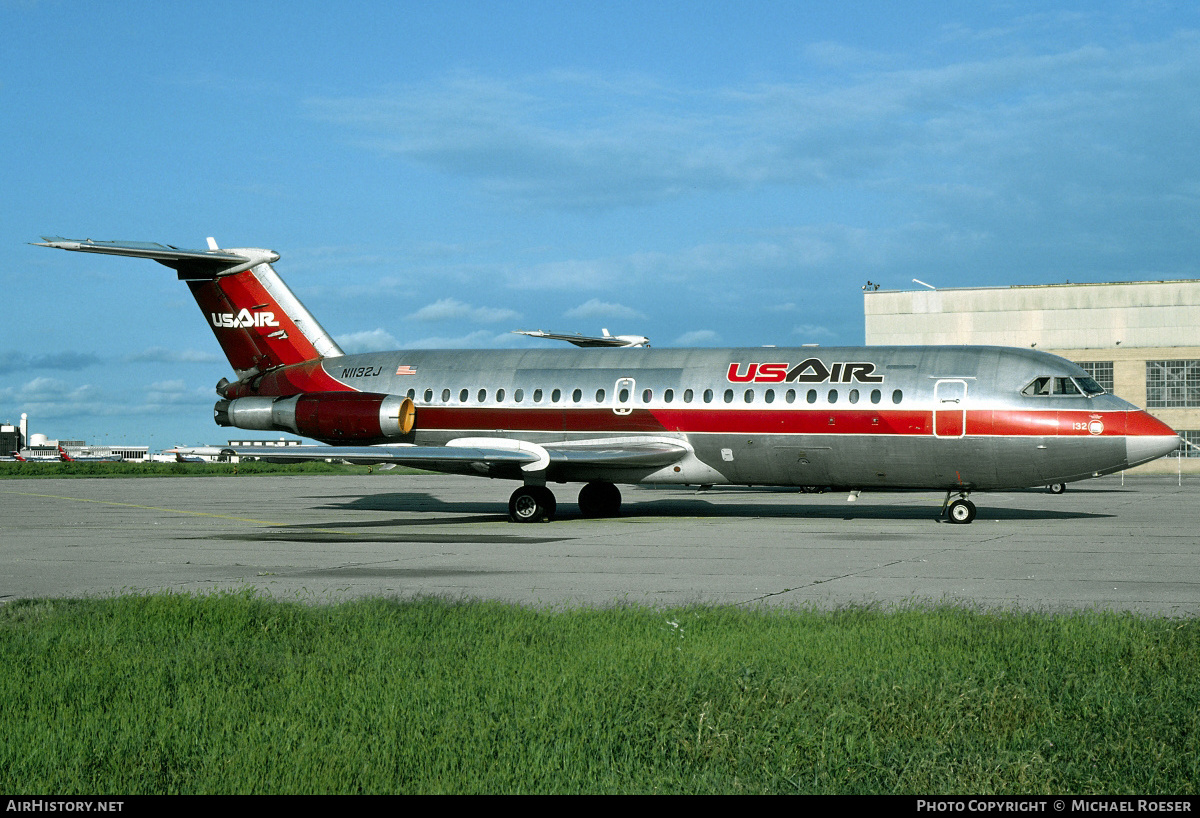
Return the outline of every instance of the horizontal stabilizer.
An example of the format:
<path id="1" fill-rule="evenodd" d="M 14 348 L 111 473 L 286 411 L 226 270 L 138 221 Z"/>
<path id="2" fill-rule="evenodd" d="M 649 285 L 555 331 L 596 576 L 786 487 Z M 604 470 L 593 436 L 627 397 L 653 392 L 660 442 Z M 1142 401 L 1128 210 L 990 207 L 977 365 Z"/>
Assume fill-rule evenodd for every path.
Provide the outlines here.
<path id="1" fill-rule="evenodd" d="M 183 279 L 210 278 L 241 272 L 262 263 L 269 263 L 279 260 L 279 255 L 273 251 L 260 249 L 214 250 L 198 249 L 184 249 L 152 242 L 72 240 L 60 237 L 42 237 L 43 241 L 34 245 L 66 250 L 151 259 L 177 270 Z"/>

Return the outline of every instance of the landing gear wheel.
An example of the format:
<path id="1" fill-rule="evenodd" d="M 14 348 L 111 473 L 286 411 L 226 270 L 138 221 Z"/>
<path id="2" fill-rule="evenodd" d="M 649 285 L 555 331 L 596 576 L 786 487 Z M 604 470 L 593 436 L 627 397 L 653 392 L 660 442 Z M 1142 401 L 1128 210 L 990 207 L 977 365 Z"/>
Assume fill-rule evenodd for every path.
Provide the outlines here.
<path id="1" fill-rule="evenodd" d="M 1051 494 L 1063 494 L 1066 490 L 1066 483 L 1055 483 L 1048 486 L 1048 489 Z"/>
<path id="2" fill-rule="evenodd" d="M 594 481 L 586 484 L 580 491 L 578 498 L 578 504 L 582 515 L 586 518 L 614 517 L 619 516 L 622 498 L 619 489 L 611 483 L 600 481 Z"/>
<path id="3" fill-rule="evenodd" d="M 969 524 L 975 519 L 977 511 L 975 504 L 966 499 L 958 499 L 951 503 L 948 508 L 948 518 L 951 523 L 958 524 Z"/>
<path id="4" fill-rule="evenodd" d="M 509 511 L 510 521 L 521 523 L 548 522 L 553 518 L 556 510 L 556 503 L 553 493 L 544 486 L 522 486 L 514 491 L 510 498 L 509 505 Z"/>

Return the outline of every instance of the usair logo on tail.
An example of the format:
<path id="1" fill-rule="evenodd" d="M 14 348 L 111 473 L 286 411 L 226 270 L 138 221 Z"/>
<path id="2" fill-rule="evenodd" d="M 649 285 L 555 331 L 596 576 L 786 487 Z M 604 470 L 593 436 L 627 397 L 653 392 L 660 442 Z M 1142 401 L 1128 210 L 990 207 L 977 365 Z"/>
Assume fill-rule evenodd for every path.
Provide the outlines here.
<path id="1" fill-rule="evenodd" d="M 812 383 L 830 382 L 835 383 L 882 383 L 885 376 L 874 374 L 875 364 L 868 362 L 835 362 L 827 367 L 819 358 L 809 358 L 793 366 L 785 362 L 745 364 L 745 371 L 741 362 L 730 363 L 727 372 L 727 380 L 734 383 L 779 383 L 783 382 Z"/>
<path id="2" fill-rule="evenodd" d="M 279 327 L 278 323 L 273 312 L 261 312 L 253 314 L 247 309 L 243 308 L 239 313 L 210 313 L 212 327 L 219 328 Z"/>

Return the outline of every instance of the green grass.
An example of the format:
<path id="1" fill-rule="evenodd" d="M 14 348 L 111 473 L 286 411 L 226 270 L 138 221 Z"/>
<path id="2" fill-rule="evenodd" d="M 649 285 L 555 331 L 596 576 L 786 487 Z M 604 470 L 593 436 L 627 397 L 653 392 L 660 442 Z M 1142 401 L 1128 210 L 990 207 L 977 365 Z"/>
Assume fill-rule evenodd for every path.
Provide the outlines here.
<path id="1" fill-rule="evenodd" d="M 317 461 L 311 462 L 283 464 L 262 462 L 224 463 L 166 463 L 98 462 L 41 463 L 37 462 L 0 462 L 0 478 L 125 477 L 187 476 L 200 477 L 235 475 L 305 475 L 383 474 L 389 475 L 428 473 L 420 470 L 403 467 L 384 470 L 378 468 Z"/>
<path id="2" fill-rule="evenodd" d="M 776 612 L 717 607 L 537 610 L 491 603 L 375 600 L 327 606 L 283 603 L 246 593 L 214 596 L 160 595 L 94 600 L 21 601 L 0 608 L 0 791 L 37 793 L 676 792 L 964 793 L 1194 793 L 1200 777 L 1200 632 L 1196 622 L 1096 613 L 1057 616 L 979 613 L 957 608 Z"/>

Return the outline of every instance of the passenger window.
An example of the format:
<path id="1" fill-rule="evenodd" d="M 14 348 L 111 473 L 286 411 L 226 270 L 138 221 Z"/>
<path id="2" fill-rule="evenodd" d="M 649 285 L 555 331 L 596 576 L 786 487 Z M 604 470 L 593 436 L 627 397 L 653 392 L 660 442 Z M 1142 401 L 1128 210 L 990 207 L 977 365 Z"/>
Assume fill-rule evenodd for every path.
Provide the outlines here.
<path id="1" fill-rule="evenodd" d="M 597 403 L 603 403 L 605 399 L 605 390 L 601 388 L 597 390 L 595 399 Z"/>
<path id="2" fill-rule="evenodd" d="M 505 395 L 505 389 L 498 389 L 496 392 L 496 402 L 503 402 Z"/>
<path id="3" fill-rule="evenodd" d="M 848 395 L 848 399 L 851 404 L 856 404 L 859 399 L 859 391 L 856 389 L 852 389 Z"/>
<path id="4" fill-rule="evenodd" d="M 747 389 L 744 394 L 744 402 L 748 404 L 753 403 L 755 395 L 753 389 Z"/>
<path id="5" fill-rule="evenodd" d="M 560 389 L 555 388 L 552 392 L 551 397 L 551 401 L 554 403 L 558 403 L 561 399 L 562 394 Z"/>
<path id="6" fill-rule="evenodd" d="M 669 403 L 673 402 L 674 393 L 672 389 L 666 389 L 663 395 L 663 399 L 665 403 Z"/>
<path id="7" fill-rule="evenodd" d="M 515 402 L 519 403 L 523 401 L 523 395 L 524 397 L 523 389 L 516 389 L 513 396 Z"/>
<path id="8" fill-rule="evenodd" d="M 582 391 L 578 388 L 573 391 L 572 395 L 572 399 L 574 403 L 579 403 L 582 398 Z"/>
<path id="9" fill-rule="evenodd" d="M 880 403 L 881 397 L 881 391 L 877 389 L 872 390 L 870 399 L 872 404 L 876 404 Z"/>
<path id="10" fill-rule="evenodd" d="M 806 395 L 806 399 L 807 403 L 811 404 L 815 404 L 817 399 L 817 393 L 815 389 L 809 389 Z"/>
<path id="11" fill-rule="evenodd" d="M 769 404 L 773 402 L 775 395 L 774 390 L 768 389 L 765 393 L 764 398 L 765 402 Z"/>
<path id="12" fill-rule="evenodd" d="M 416 390 L 411 388 L 407 391 L 406 395 L 410 400 L 414 400 L 416 396 Z"/>
<path id="13" fill-rule="evenodd" d="M 432 403 L 433 397 L 433 392 L 431 389 L 427 389 L 424 394 L 424 401 L 427 403 Z"/>
<path id="14" fill-rule="evenodd" d="M 831 404 L 836 403 L 838 399 L 838 391 L 835 389 L 830 389 L 827 395 L 827 401 Z"/>
<path id="15" fill-rule="evenodd" d="M 650 403 L 653 397 L 653 393 L 651 389 L 646 389 L 642 394 L 642 403 Z"/>
<path id="16" fill-rule="evenodd" d="M 683 399 L 685 403 L 691 403 L 694 397 L 694 393 L 692 389 L 685 389 Z"/>
<path id="17" fill-rule="evenodd" d="M 459 399 L 461 403 L 465 403 L 469 400 L 469 391 L 465 388 L 460 391 Z"/>
<path id="18" fill-rule="evenodd" d="M 713 390 L 709 389 L 706 389 L 703 395 L 703 399 L 704 403 L 711 403 L 713 399 L 714 395 Z"/>
<path id="19" fill-rule="evenodd" d="M 441 395 L 442 402 L 446 403 L 449 402 L 451 395 L 451 390 L 447 388 L 442 391 L 442 397 Z"/>
<path id="20" fill-rule="evenodd" d="M 724 391 L 723 399 L 725 403 L 732 403 L 734 396 L 733 389 L 728 389 Z"/>
<path id="21" fill-rule="evenodd" d="M 624 403 L 628 402 L 630 395 L 628 388 L 623 388 L 619 391 L 618 399 L 620 403 Z"/>
<path id="22" fill-rule="evenodd" d="M 903 394 L 901 390 L 897 389 L 893 391 L 892 398 L 892 402 L 897 405 L 901 403 L 903 398 Z"/>
<path id="23" fill-rule="evenodd" d="M 787 390 L 785 398 L 787 403 L 792 404 L 795 400 L 796 394 L 794 389 Z"/>
<path id="24" fill-rule="evenodd" d="M 478 391 L 477 398 L 478 402 L 482 403 L 486 402 L 486 397 L 487 393 L 486 389 L 481 389 Z"/>
<path id="25" fill-rule="evenodd" d="M 533 402 L 537 403 L 541 402 L 543 397 L 543 393 L 541 389 L 534 389 L 533 396 Z"/>

